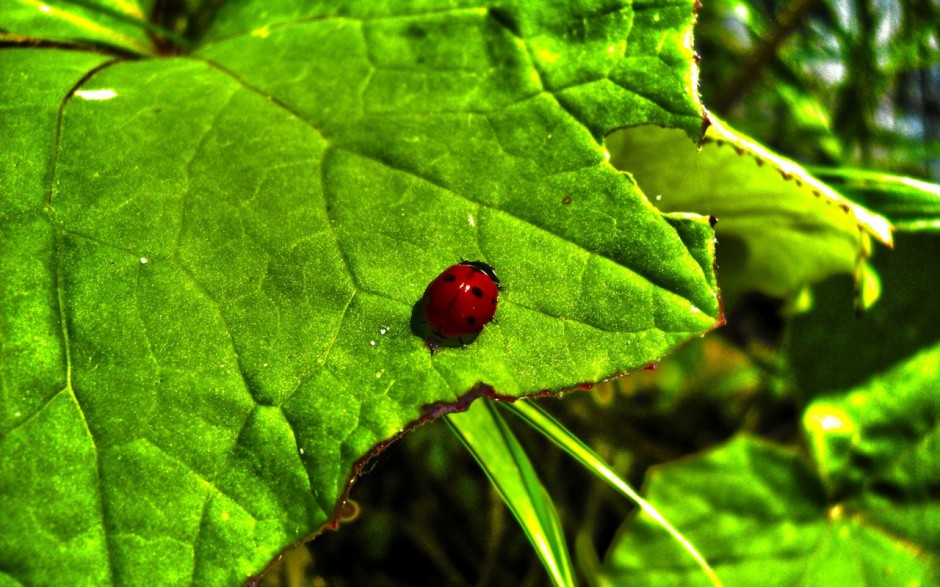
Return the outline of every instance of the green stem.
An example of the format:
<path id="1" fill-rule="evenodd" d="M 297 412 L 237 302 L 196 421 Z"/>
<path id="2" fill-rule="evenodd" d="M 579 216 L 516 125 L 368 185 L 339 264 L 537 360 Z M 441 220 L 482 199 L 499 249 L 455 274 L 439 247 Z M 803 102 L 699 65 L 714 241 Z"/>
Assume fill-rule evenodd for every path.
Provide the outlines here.
<path id="1" fill-rule="evenodd" d="M 719 113 L 727 113 L 744 95 L 747 91 L 760 77 L 763 70 L 772 60 L 781 45 L 804 21 L 805 16 L 818 0 L 795 0 L 781 12 L 773 29 L 762 39 L 754 50 L 744 58 L 743 62 L 737 69 L 729 82 L 725 84 L 718 96 L 714 106 L 715 111 Z"/>

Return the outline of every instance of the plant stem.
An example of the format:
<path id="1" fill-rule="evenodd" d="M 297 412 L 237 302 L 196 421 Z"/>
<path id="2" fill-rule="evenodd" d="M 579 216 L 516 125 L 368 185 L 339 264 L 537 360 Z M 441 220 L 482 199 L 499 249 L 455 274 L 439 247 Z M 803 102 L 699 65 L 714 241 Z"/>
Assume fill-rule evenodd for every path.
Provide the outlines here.
<path id="1" fill-rule="evenodd" d="M 758 44 L 754 51 L 745 58 L 730 80 L 719 93 L 714 108 L 716 112 L 724 114 L 740 100 L 747 91 L 760 77 L 763 70 L 773 58 L 781 45 L 797 28 L 803 21 L 804 17 L 819 0 L 795 0 L 779 14 L 775 27 Z"/>

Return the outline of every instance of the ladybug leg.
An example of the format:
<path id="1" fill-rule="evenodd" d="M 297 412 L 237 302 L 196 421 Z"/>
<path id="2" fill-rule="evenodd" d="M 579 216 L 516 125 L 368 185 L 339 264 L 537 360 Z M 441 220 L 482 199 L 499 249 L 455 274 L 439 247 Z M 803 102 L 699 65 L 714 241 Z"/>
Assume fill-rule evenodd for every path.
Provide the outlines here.
<path id="1" fill-rule="evenodd" d="M 462 349 L 466 349 L 468 346 L 466 342 L 461 338 L 458 338 L 458 342 L 460 343 Z"/>

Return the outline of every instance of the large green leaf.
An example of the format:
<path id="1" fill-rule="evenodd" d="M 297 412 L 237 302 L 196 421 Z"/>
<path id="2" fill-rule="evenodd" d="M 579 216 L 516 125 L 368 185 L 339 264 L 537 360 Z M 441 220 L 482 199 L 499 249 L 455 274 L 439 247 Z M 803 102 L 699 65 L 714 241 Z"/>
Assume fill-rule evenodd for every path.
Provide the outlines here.
<path id="1" fill-rule="evenodd" d="M 689 38 L 693 4 L 608 2 L 487 4 L 428 2 L 298 4 L 243 2 L 224 5 L 208 38 L 191 56 L 135 61 L 96 52 L 13 46 L 0 51 L 3 150 L 0 195 L 0 454 L 0 566 L 12 581 L 28 584 L 236 583 L 259 570 L 278 551 L 328 522 L 361 458 L 420 418 L 426 404 L 453 401 L 481 382 L 508 396 L 561 389 L 640 367 L 715 325 L 720 315 L 713 271 L 712 232 L 702 217 L 660 215 L 629 179 L 608 164 L 600 137 L 617 126 L 645 122 L 673 125 L 695 136 L 701 124 Z M 431 353 L 410 325 L 427 282 L 461 257 L 486 260 L 506 285 L 494 323 L 470 346 Z M 39 35 L 15 11 L 0 13 L 11 35 Z"/>
<path id="2" fill-rule="evenodd" d="M 750 438 L 740 437 L 707 454 L 653 469 L 648 480 L 648 498 L 707 558 L 725 585 L 930 585 L 937 579 L 935 559 L 865 517 L 847 515 L 841 505 L 828 502 L 821 479 L 797 456 Z M 709 585 L 708 580 L 678 544 L 651 520 L 642 515 L 624 526 L 608 552 L 600 585 Z"/>

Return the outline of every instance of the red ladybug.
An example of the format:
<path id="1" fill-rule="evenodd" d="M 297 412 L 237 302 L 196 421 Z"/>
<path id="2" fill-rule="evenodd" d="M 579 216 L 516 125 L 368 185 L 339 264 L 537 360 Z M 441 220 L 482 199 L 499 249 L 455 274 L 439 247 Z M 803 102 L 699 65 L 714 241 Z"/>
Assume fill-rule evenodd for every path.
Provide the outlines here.
<path id="1" fill-rule="evenodd" d="M 463 261 L 445 270 L 428 285 L 423 300 L 425 316 L 433 333 L 442 338 L 458 338 L 478 334 L 493 318 L 498 305 L 499 281 L 491 266 L 479 261 Z"/>

